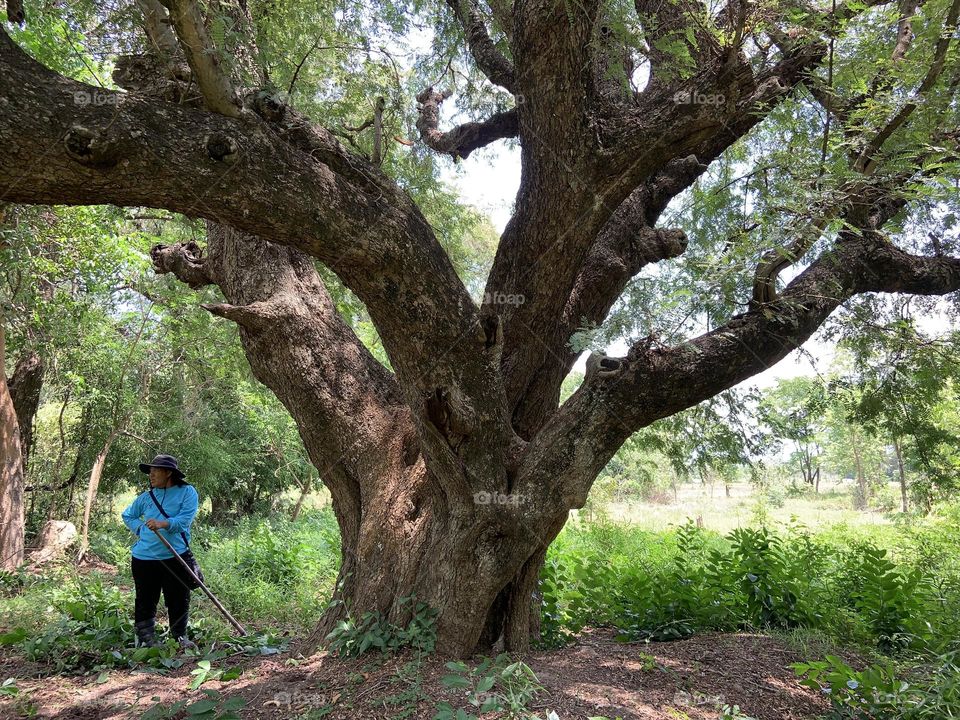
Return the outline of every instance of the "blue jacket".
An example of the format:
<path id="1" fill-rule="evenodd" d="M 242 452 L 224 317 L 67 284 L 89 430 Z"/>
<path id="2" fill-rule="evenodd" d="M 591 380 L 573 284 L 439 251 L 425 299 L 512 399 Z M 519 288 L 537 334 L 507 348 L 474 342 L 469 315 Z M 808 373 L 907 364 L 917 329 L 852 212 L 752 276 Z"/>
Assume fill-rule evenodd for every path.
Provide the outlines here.
<path id="1" fill-rule="evenodd" d="M 175 485 L 168 488 L 153 488 L 153 494 L 169 516 L 170 527 L 158 530 L 171 544 L 179 555 L 188 548 L 181 536 L 181 532 L 186 534 L 188 544 L 190 540 L 190 526 L 196 515 L 198 508 L 198 493 L 193 486 L 187 484 L 179 486 Z M 140 538 L 131 548 L 132 557 L 143 560 L 150 560 L 172 558 L 172 554 L 157 536 L 156 532 L 146 527 L 145 521 L 149 519 L 164 520 L 165 518 L 150 497 L 149 492 L 143 492 L 121 513 L 125 525 Z"/>

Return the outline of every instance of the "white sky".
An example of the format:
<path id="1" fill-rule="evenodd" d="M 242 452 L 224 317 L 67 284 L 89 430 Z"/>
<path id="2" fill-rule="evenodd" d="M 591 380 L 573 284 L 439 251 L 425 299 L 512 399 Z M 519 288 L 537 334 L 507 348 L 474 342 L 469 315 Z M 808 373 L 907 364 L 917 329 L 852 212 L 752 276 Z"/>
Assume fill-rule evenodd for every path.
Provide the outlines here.
<path id="1" fill-rule="evenodd" d="M 504 143 L 498 143 L 473 154 L 456 165 L 449 163 L 442 173 L 443 178 L 458 191 L 463 201 L 472 205 L 489 217 L 498 231 L 502 232 L 511 215 L 511 209 L 520 180 L 519 148 L 506 147 Z M 821 342 L 815 336 L 804 345 L 805 353 L 795 351 L 771 368 L 744 381 L 738 387 L 758 386 L 763 388 L 775 385 L 779 379 L 814 375 L 818 371 L 826 373 L 834 356 L 833 344 Z M 942 315 L 917 318 L 922 329 L 940 334 L 949 328 L 949 321 Z M 463 120 L 442 106 L 441 128 L 450 127 Z M 616 356 L 625 355 L 627 348 L 626 342 L 618 341 L 607 347 L 607 353 Z M 575 369 L 584 372 L 587 352 L 578 359 Z M 811 363 L 811 355 L 816 368 Z"/>

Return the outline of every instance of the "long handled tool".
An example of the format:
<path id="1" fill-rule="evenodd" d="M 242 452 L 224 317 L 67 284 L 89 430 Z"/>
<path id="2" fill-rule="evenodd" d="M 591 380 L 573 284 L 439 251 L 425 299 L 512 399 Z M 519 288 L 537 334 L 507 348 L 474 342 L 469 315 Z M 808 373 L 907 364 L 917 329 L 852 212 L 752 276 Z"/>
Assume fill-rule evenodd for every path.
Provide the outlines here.
<path id="1" fill-rule="evenodd" d="M 180 556 L 166 538 L 156 530 L 153 530 L 166 547 L 170 550 L 190 576 L 197 582 L 200 588 L 206 594 L 216 607 L 225 617 L 239 633 L 243 637 L 248 635 L 244 627 L 237 621 L 212 592 L 194 573 L 187 563 Z"/>

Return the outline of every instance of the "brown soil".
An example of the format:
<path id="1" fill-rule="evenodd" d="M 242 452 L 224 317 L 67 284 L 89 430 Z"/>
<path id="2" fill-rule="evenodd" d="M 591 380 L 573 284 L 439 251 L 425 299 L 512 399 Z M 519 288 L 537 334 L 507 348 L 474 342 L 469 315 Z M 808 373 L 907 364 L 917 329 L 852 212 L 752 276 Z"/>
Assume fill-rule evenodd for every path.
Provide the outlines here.
<path id="1" fill-rule="evenodd" d="M 546 690 L 537 696 L 532 708 L 543 719 L 547 710 L 554 710 L 562 720 L 579 720 L 593 716 L 629 719 L 702 720 L 719 718 L 721 704 L 738 705 L 743 714 L 762 720 L 795 720 L 815 718 L 827 709 L 823 697 L 800 686 L 788 665 L 802 658 L 772 637 L 746 634 L 711 634 L 676 642 L 626 645 L 615 642 L 611 631 L 585 631 L 576 643 L 562 650 L 533 652 L 524 657 Z M 442 659 L 430 658 L 423 663 L 420 700 L 406 703 L 400 695 L 412 685 L 401 677 L 411 655 L 343 660 L 320 653 L 304 660 L 282 655 L 238 661 L 245 669 L 238 679 L 224 683 L 210 680 L 202 687 L 220 691 L 224 697 L 239 695 L 247 701 L 240 714 L 243 719 L 284 718 L 431 719 L 440 700 L 467 708 L 463 693 L 445 688 L 440 681 L 447 672 Z M 165 676 L 147 672 L 113 671 L 105 682 L 97 684 L 95 676 L 30 678 L 33 669 L 11 657 L 0 658 L 0 678 L 18 677 L 19 699 L 0 699 L 0 718 L 34 717 L 63 720 L 100 720 L 108 718 L 139 718 L 157 697 L 166 704 L 187 697 L 191 702 L 204 697 L 201 691 L 189 691 L 191 662 Z M 486 713 L 482 720 L 501 718 L 497 713 Z"/>

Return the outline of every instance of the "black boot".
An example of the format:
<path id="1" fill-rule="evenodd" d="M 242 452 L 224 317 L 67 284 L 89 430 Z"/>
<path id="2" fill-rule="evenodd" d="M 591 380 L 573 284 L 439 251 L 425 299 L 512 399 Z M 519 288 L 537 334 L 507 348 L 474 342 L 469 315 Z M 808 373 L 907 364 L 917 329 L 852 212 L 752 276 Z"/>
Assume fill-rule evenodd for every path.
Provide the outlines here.
<path id="1" fill-rule="evenodd" d="M 196 645 L 188 638 L 188 610 L 187 608 L 175 622 L 171 622 L 170 631 L 170 635 L 175 638 L 183 649 L 196 648 Z"/>
<path id="2" fill-rule="evenodd" d="M 135 628 L 137 640 L 137 646 L 156 647 L 160 645 L 155 636 L 155 619 L 135 622 Z"/>

